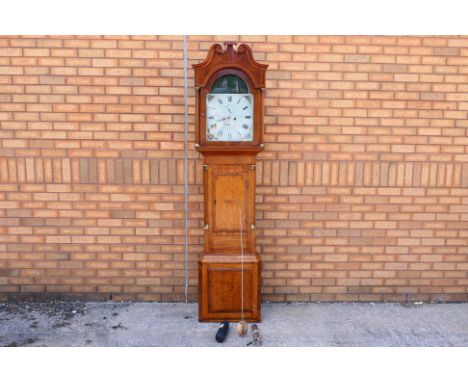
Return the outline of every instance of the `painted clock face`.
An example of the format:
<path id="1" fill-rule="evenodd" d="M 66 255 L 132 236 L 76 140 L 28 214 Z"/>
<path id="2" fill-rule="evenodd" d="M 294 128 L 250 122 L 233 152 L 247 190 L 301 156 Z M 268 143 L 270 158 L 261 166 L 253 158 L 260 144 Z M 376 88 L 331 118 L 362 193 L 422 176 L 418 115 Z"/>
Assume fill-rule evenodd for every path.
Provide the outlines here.
<path id="1" fill-rule="evenodd" d="M 230 141 L 234 142 L 241 141 L 253 141 L 253 98 L 252 94 L 208 94 L 206 101 L 206 137 L 208 141 Z"/>

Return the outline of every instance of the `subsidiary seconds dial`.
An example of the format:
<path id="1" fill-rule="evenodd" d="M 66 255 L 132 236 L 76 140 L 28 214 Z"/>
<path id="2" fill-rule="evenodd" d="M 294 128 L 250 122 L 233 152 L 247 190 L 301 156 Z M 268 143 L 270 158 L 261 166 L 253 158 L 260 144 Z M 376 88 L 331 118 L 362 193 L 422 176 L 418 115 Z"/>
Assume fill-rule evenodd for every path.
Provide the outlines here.
<path id="1" fill-rule="evenodd" d="M 206 108 L 206 137 L 208 141 L 253 141 L 253 96 L 250 94 L 208 94 Z"/>

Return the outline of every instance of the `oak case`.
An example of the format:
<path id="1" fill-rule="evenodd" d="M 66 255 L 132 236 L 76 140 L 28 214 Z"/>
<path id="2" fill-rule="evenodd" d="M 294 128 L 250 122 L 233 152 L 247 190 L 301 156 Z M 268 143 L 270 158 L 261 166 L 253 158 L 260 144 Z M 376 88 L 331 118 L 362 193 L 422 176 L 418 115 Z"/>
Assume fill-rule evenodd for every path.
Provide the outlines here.
<path id="1" fill-rule="evenodd" d="M 225 50 L 220 44 L 215 44 L 209 49 L 206 60 L 193 66 L 195 73 L 196 103 L 196 149 L 203 155 L 204 177 L 204 250 L 199 259 L 199 321 L 237 321 L 241 319 L 241 301 L 243 300 L 243 317 L 246 321 L 260 321 L 261 317 L 260 301 L 261 271 L 260 255 L 256 252 L 255 205 L 256 156 L 263 148 L 263 99 L 265 84 L 265 75 L 267 66 L 256 62 L 249 47 L 243 43 L 235 51 L 233 42 L 225 42 Z M 207 140 L 207 97 L 213 90 L 218 80 L 228 76 L 234 76 L 244 82 L 253 98 L 253 128 L 251 140 Z M 222 119 L 219 127 L 215 124 L 209 127 L 229 129 L 236 119 L 229 114 Z M 243 267 L 243 288 L 241 284 L 241 271 Z M 241 227 L 243 256 L 241 259 Z"/>

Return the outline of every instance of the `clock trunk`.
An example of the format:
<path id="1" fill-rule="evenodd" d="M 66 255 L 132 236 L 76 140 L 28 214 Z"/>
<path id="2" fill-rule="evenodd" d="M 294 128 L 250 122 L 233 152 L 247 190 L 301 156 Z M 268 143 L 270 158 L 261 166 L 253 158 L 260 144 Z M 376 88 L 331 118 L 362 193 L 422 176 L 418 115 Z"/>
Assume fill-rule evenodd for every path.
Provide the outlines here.
<path id="1" fill-rule="evenodd" d="M 206 228 L 205 233 L 205 251 L 210 253 L 241 252 L 241 229 L 243 251 L 252 253 L 255 251 L 254 244 L 254 231 L 251 227 L 254 223 L 255 187 L 255 165 L 249 164 L 239 164 L 227 163 L 229 158 L 239 160 L 235 157 L 216 157 L 210 156 L 206 161 L 204 181 L 206 210 L 205 219 Z"/>

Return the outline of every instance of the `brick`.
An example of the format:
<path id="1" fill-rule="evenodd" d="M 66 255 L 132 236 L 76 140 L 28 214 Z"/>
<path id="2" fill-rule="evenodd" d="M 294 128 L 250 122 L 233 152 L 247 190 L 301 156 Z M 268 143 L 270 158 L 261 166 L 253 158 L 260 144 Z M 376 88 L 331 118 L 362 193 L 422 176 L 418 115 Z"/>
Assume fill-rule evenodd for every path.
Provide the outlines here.
<path id="1" fill-rule="evenodd" d="M 265 150 L 257 157 L 257 240 L 263 260 L 263 298 L 272 301 L 379 299 L 383 295 L 401 301 L 401 293 L 426 293 L 429 300 L 442 292 L 465 293 L 464 247 L 468 174 L 464 130 L 467 126 L 466 37 L 372 36 L 231 36 L 252 46 L 257 59 L 270 65 L 267 75 L 265 130 Z M 184 120 L 183 43 L 180 36 L 142 36 L 6 37 L 0 49 L 0 118 L 2 125 L 0 136 L 0 267 L 8 259 L 8 283 L 21 286 L 22 293 L 46 291 L 127 295 L 142 300 L 183 299 L 184 261 Z M 192 72 L 189 68 L 189 237 L 191 294 L 196 295 L 197 272 L 196 257 L 203 247 L 203 172 L 198 153 L 193 149 L 195 108 Z M 216 36 L 189 36 L 189 63 L 200 62 Z"/>
<path id="2" fill-rule="evenodd" d="M 403 73 L 408 72 L 408 65 L 396 64 L 384 64 L 383 67 L 383 71 L 386 72 L 390 72 Z"/>
<path id="3" fill-rule="evenodd" d="M 455 56 L 459 55 L 460 49 L 458 48 L 452 48 L 436 47 L 438 48 L 434 48 L 434 53 L 435 55 L 448 56 Z"/>
<path id="4" fill-rule="evenodd" d="M 370 61 L 370 57 L 369 55 L 359 54 L 346 54 L 345 57 L 345 62 L 355 62 L 357 63 L 368 62 Z"/>

